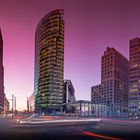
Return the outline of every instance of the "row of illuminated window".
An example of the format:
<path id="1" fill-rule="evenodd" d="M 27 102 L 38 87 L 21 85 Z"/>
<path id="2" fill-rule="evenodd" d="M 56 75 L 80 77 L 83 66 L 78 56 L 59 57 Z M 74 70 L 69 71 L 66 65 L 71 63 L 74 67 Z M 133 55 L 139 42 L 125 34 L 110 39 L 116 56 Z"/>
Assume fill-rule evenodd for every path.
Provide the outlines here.
<path id="1" fill-rule="evenodd" d="M 140 43 L 139 42 L 135 42 L 135 45 L 134 43 L 132 44 L 131 42 L 130 47 L 130 52 L 136 49 L 140 48 Z"/>
<path id="2" fill-rule="evenodd" d="M 54 74 L 58 74 L 56 73 L 63 74 L 63 67 L 59 68 L 61 67 L 55 67 L 57 68 L 54 67 L 53 71 L 51 70 L 53 69 L 48 69 L 48 71 L 44 70 L 40 72 L 39 68 L 36 72 L 36 73 L 35 77 L 39 77 L 41 75 L 49 74 L 49 76 L 51 72 L 53 72 L 53 75 Z"/>
<path id="3" fill-rule="evenodd" d="M 130 64 L 130 68 L 135 68 L 139 67 L 139 64 Z"/>
<path id="4" fill-rule="evenodd" d="M 40 34 L 41 35 L 36 37 L 37 41 L 41 42 L 44 38 L 45 40 L 46 41 L 52 38 L 56 38 L 58 31 L 47 32 L 45 30 L 44 32 Z"/>
<path id="5" fill-rule="evenodd" d="M 56 72 L 51 71 L 47 71 L 47 73 L 43 73 L 43 72 L 42 70 L 40 76 L 39 74 L 40 79 L 44 78 L 48 78 L 52 77 L 50 78 L 54 77 L 58 77 L 59 78 L 63 76 L 63 75 L 62 71 L 58 73 L 59 72 L 54 71 Z"/>
<path id="6" fill-rule="evenodd" d="M 38 85 L 38 89 L 52 88 L 58 89 L 62 89 L 63 87 L 63 83 L 61 79 L 59 82 L 55 83 L 55 82 L 51 80 L 48 80 L 44 82 L 39 82 Z"/>
<path id="7" fill-rule="evenodd" d="M 53 81 L 53 79 L 57 79 L 62 81 L 63 77 L 63 73 L 57 77 L 57 75 L 53 75 L 49 74 L 48 76 L 42 75 L 41 75 L 37 78 L 39 79 L 38 82 L 40 82 L 45 81 L 43 82 L 48 81 Z"/>
<path id="8" fill-rule="evenodd" d="M 56 67 L 52 70 L 53 69 L 47 69 L 39 70 L 38 74 L 35 75 L 38 76 L 36 75 L 40 76 L 39 75 L 49 74 L 50 76 L 51 72 L 53 76 L 54 72 L 62 74 L 60 73 L 63 73 L 63 67 Z"/>
<path id="9" fill-rule="evenodd" d="M 52 46 L 54 49 L 50 51 L 49 49 L 51 48 L 47 47 L 49 48 L 44 48 L 46 49 L 42 52 L 41 50 L 40 54 L 40 58 L 41 57 L 47 56 L 51 54 L 55 54 L 56 52 L 56 48 L 55 50 L 56 46 Z"/>
<path id="10" fill-rule="evenodd" d="M 43 84 L 44 85 L 51 85 L 48 83 L 52 83 L 52 82 L 56 84 L 59 83 L 61 83 L 63 78 L 61 77 L 52 78 L 48 77 L 50 78 L 42 78 L 38 81 L 40 86 L 41 85 Z"/>
<path id="11" fill-rule="evenodd" d="M 47 59 L 59 57 L 58 56 L 63 56 L 64 55 L 64 51 L 62 49 L 61 50 L 59 49 L 55 52 L 53 50 L 49 52 L 46 52 L 46 54 L 45 55 L 40 55 L 39 59 L 42 60 L 42 61 L 40 61 L 40 63 L 43 63 L 43 60 L 45 60 L 46 59 L 47 62 Z M 44 62 L 45 62 L 45 61 Z"/>
<path id="12" fill-rule="evenodd" d="M 58 18 L 60 17 L 60 13 L 59 12 L 57 13 L 54 14 L 54 13 L 48 17 L 49 20 L 53 19 Z"/>
<path id="13" fill-rule="evenodd" d="M 59 27 L 61 24 L 63 28 L 63 24 L 65 24 L 58 19 L 54 19 L 56 20 L 51 21 L 53 22 L 47 21 L 43 24 L 42 23 L 42 27 L 41 25 L 39 29 L 38 27 L 38 31 L 39 33 L 43 31 L 43 29 L 51 28 L 55 26 L 55 27 Z"/>
<path id="14" fill-rule="evenodd" d="M 63 88 L 63 83 L 59 83 L 61 82 L 55 84 L 53 83 L 48 84 L 44 83 L 40 83 L 38 86 L 38 90 L 42 90 L 49 89 L 47 90 L 57 89 L 62 90 Z"/>
<path id="15" fill-rule="evenodd" d="M 63 97 L 64 96 L 60 93 L 56 94 L 58 95 L 51 95 L 41 96 L 37 97 L 37 100 L 43 99 L 46 100 L 58 99 L 62 99 Z"/>
<path id="16" fill-rule="evenodd" d="M 53 39 L 58 37 L 58 36 L 62 38 L 64 38 L 64 35 L 62 34 L 63 32 L 61 34 L 57 31 L 58 32 L 54 31 L 52 32 L 46 32 L 42 33 L 39 37 L 37 37 L 40 44 L 44 38 L 45 40 L 45 44 L 46 42 L 46 41 L 52 39 L 53 37 Z M 55 39 L 55 41 L 56 41 L 56 40 Z"/>
<path id="17" fill-rule="evenodd" d="M 131 53 L 133 52 L 130 53 L 130 58 L 134 58 L 139 56 L 140 54 L 140 52 Z"/>
<path id="18" fill-rule="evenodd" d="M 38 83 L 40 86 L 43 85 L 49 85 L 56 84 L 52 86 L 58 86 L 62 81 L 62 79 L 58 78 L 47 78 L 46 81 L 42 81 L 42 80 L 37 82 L 40 82 Z"/>
<path id="19" fill-rule="evenodd" d="M 130 62 L 137 63 L 140 61 L 140 57 L 135 57 L 137 58 L 130 58 Z"/>
<path id="20" fill-rule="evenodd" d="M 47 105 L 48 107 L 49 103 L 51 107 L 52 105 L 55 106 L 55 105 L 58 106 L 60 102 L 61 103 L 62 103 L 62 99 L 60 100 L 56 99 L 58 100 L 55 99 L 53 100 L 44 100 L 46 101 L 42 100 L 38 100 L 37 102 L 39 105 L 40 103 L 42 107 L 42 105 L 45 106 Z"/>
<path id="21" fill-rule="evenodd" d="M 139 87 L 137 86 L 139 85 L 138 82 L 133 82 L 135 83 L 130 83 L 129 86 L 131 88 Z M 140 80 L 139 81 L 140 83 Z"/>
<path id="22" fill-rule="evenodd" d="M 42 91 L 44 90 L 40 91 L 39 92 L 39 93 L 37 97 L 38 98 L 40 98 L 45 97 L 43 98 L 48 97 L 62 97 L 63 90 L 58 90 L 48 91 L 48 94 L 46 91 L 48 90 Z M 50 92 L 54 92 L 56 93 L 52 95 L 52 94 L 53 93 L 49 94 Z"/>
<path id="23" fill-rule="evenodd" d="M 64 40 L 63 37 L 61 37 L 62 39 L 61 40 L 56 40 L 56 37 L 55 36 L 53 37 L 46 38 L 44 37 L 43 41 L 41 40 L 38 42 L 38 46 L 40 46 L 40 47 L 49 47 L 49 46 L 52 47 L 52 46 L 56 46 L 56 44 L 58 44 L 59 43 L 59 45 L 63 46 L 64 45 Z M 52 40 L 53 38 L 54 40 Z M 45 39 L 46 39 L 46 40 Z M 44 41 L 45 40 L 45 41 Z M 48 41 L 49 40 L 49 41 Z M 61 43 L 61 44 L 60 44 Z"/>
<path id="24" fill-rule="evenodd" d="M 46 36 L 51 36 L 51 35 L 55 33 L 53 32 L 46 32 L 46 28 L 47 29 L 46 27 L 43 31 L 40 31 L 40 33 L 38 33 L 36 37 L 36 41 L 39 41 L 39 43 L 42 39 L 48 37 Z"/>
<path id="25" fill-rule="evenodd" d="M 132 72 L 130 74 L 129 72 L 129 77 L 136 76 L 140 76 L 140 73 Z"/>
<path id="26" fill-rule="evenodd" d="M 136 48 L 130 50 L 130 56 L 137 54 L 139 54 L 140 52 L 140 46 Z"/>
<path id="27" fill-rule="evenodd" d="M 42 107 L 51 107 L 51 108 L 55 106 L 60 106 L 60 104 L 64 101 L 62 100 L 50 100 L 46 101 L 42 100 L 42 102 L 40 99 L 38 102 L 37 100 L 37 105 L 41 106 Z"/>
<path id="28" fill-rule="evenodd" d="M 56 50 L 59 50 L 64 51 L 64 41 L 63 43 L 61 42 L 57 42 L 57 44 L 55 43 L 48 44 L 47 46 L 42 44 L 42 45 L 39 46 L 42 48 L 46 48 L 46 53 L 56 52 Z M 36 58 L 38 58 L 37 56 Z"/>
<path id="29" fill-rule="evenodd" d="M 39 90 L 38 91 L 39 95 L 38 93 L 38 96 L 44 96 L 42 95 L 47 96 L 48 95 L 49 96 L 51 92 L 54 92 L 58 94 L 56 96 L 61 96 L 62 91 L 63 93 L 63 87 L 59 88 L 61 89 L 56 89 L 59 87 L 53 88 L 53 90 L 50 88 L 45 88 L 47 87 L 43 88 Z M 60 95 L 59 95 L 59 94 L 60 94 Z"/>
<path id="30" fill-rule="evenodd" d="M 50 83 L 55 82 L 60 82 L 58 83 L 62 82 L 63 77 L 62 79 L 62 77 L 50 76 L 52 77 L 42 78 L 42 77 L 38 80 L 39 84 L 40 84 L 46 83 L 47 85 L 50 84 L 46 82 L 52 82 Z"/>
<path id="31" fill-rule="evenodd" d="M 56 30 L 57 31 L 63 32 L 64 31 L 64 25 L 63 24 L 61 24 L 59 22 L 54 22 L 54 23 L 48 25 L 48 27 L 44 27 L 44 29 L 47 29 L 42 31 L 41 31 L 37 34 L 40 37 L 42 35 L 42 32 L 44 33 L 45 31 L 46 33 L 50 33 Z M 54 30 L 54 29 L 56 29 Z"/>
<path id="32" fill-rule="evenodd" d="M 55 99 L 62 100 L 63 100 L 63 96 L 58 96 L 60 97 L 56 96 L 47 96 L 49 95 L 43 97 L 41 96 L 37 96 L 36 99 L 37 101 L 48 100 L 48 101 L 51 100 Z"/>
<path id="33" fill-rule="evenodd" d="M 52 78 L 52 75 L 56 76 L 59 75 L 57 76 L 63 75 L 63 72 L 62 71 L 58 71 L 56 68 L 54 71 L 51 71 L 54 73 L 50 75 L 50 73 L 47 73 L 47 72 L 39 74 L 38 77 L 39 75 L 41 79 L 42 78 L 45 77 L 43 78 L 51 76 Z"/>

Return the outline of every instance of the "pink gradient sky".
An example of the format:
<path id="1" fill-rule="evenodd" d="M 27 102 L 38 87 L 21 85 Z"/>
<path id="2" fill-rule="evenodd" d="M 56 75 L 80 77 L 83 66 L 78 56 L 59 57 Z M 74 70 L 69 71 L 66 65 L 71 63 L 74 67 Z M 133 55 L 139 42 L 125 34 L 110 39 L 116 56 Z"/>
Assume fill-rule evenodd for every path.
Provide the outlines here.
<path id="1" fill-rule="evenodd" d="M 95 85 L 100 83 L 100 76 L 101 72 L 100 68 L 101 62 L 101 57 L 107 46 L 107 41 L 109 46 L 114 47 L 128 58 L 129 44 L 129 40 L 136 37 L 140 37 L 140 4 L 139 0 L 0 0 L 0 25 L 2 32 L 4 44 L 4 70 L 5 92 L 9 100 L 13 93 L 17 98 L 17 105 L 18 109 L 24 109 L 26 106 L 26 102 L 27 96 L 29 96 L 33 93 L 34 77 L 34 39 L 36 27 L 40 19 L 46 14 L 52 10 L 59 8 L 64 8 L 65 26 L 65 45 L 64 78 L 67 79 L 71 79 L 75 88 L 76 99 L 85 99 L 90 100 L 91 92 L 91 86 Z"/>

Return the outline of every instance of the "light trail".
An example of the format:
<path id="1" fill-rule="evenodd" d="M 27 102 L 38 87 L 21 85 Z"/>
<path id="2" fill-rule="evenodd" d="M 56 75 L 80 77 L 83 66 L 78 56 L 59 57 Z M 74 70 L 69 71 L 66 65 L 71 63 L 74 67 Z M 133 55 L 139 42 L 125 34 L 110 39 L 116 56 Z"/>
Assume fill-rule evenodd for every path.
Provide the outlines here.
<path id="1" fill-rule="evenodd" d="M 110 136 L 106 136 L 94 133 L 86 131 L 85 131 L 83 132 L 82 133 L 82 134 L 93 137 L 100 138 L 106 140 L 121 140 L 123 139 L 111 137 Z"/>
<path id="2" fill-rule="evenodd" d="M 98 122 L 102 119 L 83 119 L 79 120 L 81 119 L 77 120 L 77 119 L 70 120 L 66 119 L 68 120 L 34 120 L 36 121 L 32 120 L 18 120 L 16 121 L 20 124 L 27 124 L 25 123 L 30 124 L 37 124 L 50 123 L 57 123 L 70 122 Z"/>
<path id="3" fill-rule="evenodd" d="M 59 123 L 64 122 L 97 122 L 101 120 L 102 119 L 83 119 L 81 120 L 55 120 L 41 121 L 31 122 L 31 124 L 44 123 L 52 123 L 61 122 Z"/>

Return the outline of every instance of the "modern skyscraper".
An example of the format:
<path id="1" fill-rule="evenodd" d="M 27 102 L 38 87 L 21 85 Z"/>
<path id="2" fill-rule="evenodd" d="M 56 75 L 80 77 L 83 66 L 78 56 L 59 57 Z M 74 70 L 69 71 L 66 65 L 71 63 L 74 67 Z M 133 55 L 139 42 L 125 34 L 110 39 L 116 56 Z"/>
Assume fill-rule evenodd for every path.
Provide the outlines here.
<path id="1" fill-rule="evenodd" d="M 0 31 L 0 113 L 4 111 L 4 95 L 5 97 L 4 90 L 4 74 L 3 59 L 3 41 L 1 32 L 1 28 Z"/>
<path id="2" fill-rule="evenodd" d="M 64 57 L 64 21 L 63 16 L 64 12 L 62 9 L 58 9 L 49 13 L 41 19 L 37 27 L 35 37 L 35 71 L 34 84 L 35 104 L 35 110 L 39 112 L 53 112 L 60 111 L 61 107 L 61 105 L 63 102 L 63 85 Z"/>
<path id="3" fill-rule="evenodd" d="M 140 38 L 135 38 L 131 40 L 130 41 L 130 47 L 129 56 L 130 60 L 129 71 L 129 107 L 128 105 L 129 111 L 129 115 L 132 116 L 139 116 L 140 118 Z"/>
<path id="4" fill-rule="evenodd" d="M 127 114 L 128 104 L 128 77 L 129 61 L 119 52 L 113 48 L 109 48 L 109 46 L 102 57 L 101 74 L 102 93 L 101 93 L 103 97 L 102 99 L 104 103 L 108 104 L 110 108 L 110 111 L 111 115 L 118 116 L 122 115 Z"/>

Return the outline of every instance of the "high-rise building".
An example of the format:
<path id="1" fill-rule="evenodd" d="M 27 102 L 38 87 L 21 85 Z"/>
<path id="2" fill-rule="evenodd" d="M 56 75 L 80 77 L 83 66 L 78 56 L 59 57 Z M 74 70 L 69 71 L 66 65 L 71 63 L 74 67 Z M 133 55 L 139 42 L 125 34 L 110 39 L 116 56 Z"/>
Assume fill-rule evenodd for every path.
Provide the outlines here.
<path id="1" fill-rule="evenodd" d="M 0 113 L 4 111 L 4 95 L 5 97 L 4 90 L 4 74 L 3 59 L 3 41 L 1 32 L 1 28 L 0 31 Z"/>
<path id="2" fill-rule="evenodd" d="M 42 112 L 48 112 L 46 113 L 60 111 L 61 105 L 63 102 L 63 85 L 64 57 L 64 21 L 63 16 L 64 12 L 62 9 L 58 9 L 49 13 L 41 19 L 37 27 L 35 37 L 35 71 L 34 84 L 35 104 L 35 111 Z"/>
<path id="3" fill-rule="evenodd" d="M 113 48 L 109 48 L 109 46 L 102 57 L 101 74 L 101 79 L 102 89 L 101 94 L 103 97 L 101 100 L 109 106 L 111 115 L 118 116 L 122 115 L 127 114 L 128 104 L 128 77 L 129 61 L 119 52 Z"/>
<path id="4" fill-rule="evenodd" d="M 101 84 L 91 87 L 91 99 L 92 103 L 96 105 L 96 107 L 103 106 L 105 106 L 103 107 L 101 107 L 101 110 L 104 110 L 104 107 L 106 108 L 106 110 L 104 114 L 108 115 L 113 116 L 127 115 L 128 105 L 128 77 L 129 61 L 119 52 L 113 48 L 108 47 L 103 56 L 102 55 L 101 74 Z"/>
<path id="5" fill-rule="evenodd" d="M 132 116 L 140 116 L 140 38 L 135 38 L 131 40 L 130 41 L 130 51 L 129 56 L 130 60 L 129 71 L 129 106 L 128 104 L 129 111 L 129 115 Z"/>

